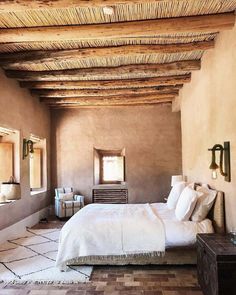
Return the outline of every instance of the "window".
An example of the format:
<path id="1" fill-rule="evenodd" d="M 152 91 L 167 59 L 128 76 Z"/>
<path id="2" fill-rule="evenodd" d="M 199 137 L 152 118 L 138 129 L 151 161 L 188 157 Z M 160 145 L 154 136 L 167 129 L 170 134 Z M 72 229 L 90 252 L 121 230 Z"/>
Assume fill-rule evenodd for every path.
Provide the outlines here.
<path id="1" fill-rule="evenodd" d="M 0 145 L 0 183 L 5 182 L 7 182 L 14 173 L 13 172 L 13 143 L 5 142 L 1 142 Z"/>
<path id="2" fill-rule="evenodd" d="M 31 194 L 33 195 L 37 193 L 39 193 L 46 190 L 47 188 L 47 173 L 46 152 L 46 140 L 33 135 L 32 136 L 31 134 L 30 139 L 33 143 L 33 153 L 30 153 L 29 161 L 30 161 L 29 165 L 30 169 L 30 186 Z"/>
<path id="3" fill-rule="evenodd" d="M 114 156 L 110 155 L 112 156 L 102 156 L 102 181 L 103 183 L 108 182 L 119 182 L 124 181 L 124 157 L 122 156 Z"/>
<path id="4" fill-rule="evenodd" d="M 125 162 L 124 149 L 120 150 L 105 150 L 95 149 L 94 158 L 94 174 L 95 184 L 119 184 L 125 181 Z"/>
<path id="5" fill-rule="evenodd" d="M 34 148 L 34 152 L 30 154 L 30 186 L 31 190 L 38 189 L 42 188 L 42 149 L 38 148 Z"/>

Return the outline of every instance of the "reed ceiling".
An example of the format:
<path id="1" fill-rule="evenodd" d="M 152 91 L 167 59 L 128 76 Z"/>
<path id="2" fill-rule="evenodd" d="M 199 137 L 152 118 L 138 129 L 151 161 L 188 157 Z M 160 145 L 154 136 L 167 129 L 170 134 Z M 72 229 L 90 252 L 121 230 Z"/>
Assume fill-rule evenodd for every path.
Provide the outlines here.
<path id="1" fill-rule="evenodd" d="M 82 1 L 61 1 L 54 0 L 18 1 L 14 1 L 1 0 L 0 4 L 6 8 L 1 8 L 0 13 L 1 13 L 0 28 L 51 26 L 66 25 L 75 25 L 101 23 L 126 22 L 127 21 L 142 20 L 162 18 L 169 18 L 183 16 L 222 13 L 235 10 L 235 0 L 229 0 L 222 1 L 214 0 L 179 0 L 139 1 Z M 105 15 L 103 9 L 104 6 L 111 6 L 115 8 L 113 15 Z"/>
<path id="2" fill-rule="evenodd" d="M 191 72 L 200 69 L 200 61 L 205 51 L 213 48 L 215 39 L 220 31 L 231 29 L 235 21 L 236 0 L 155 0 L 149 1 L 133 0 L 121 1 L 109 0 L 57 0 L 53 1 L 43 0 L 30 1 L 26 0 L 0 0 L 0 66 L 5 70 L 8 77 L 19 80 L 21 87 L 26 87 L 30 89 L 33 95 L 40 97 L 41 101 L 54 108 L 63 107 L 79 107 L 171 103 L 178 94 L 180 88 L 191 79 Z"/>

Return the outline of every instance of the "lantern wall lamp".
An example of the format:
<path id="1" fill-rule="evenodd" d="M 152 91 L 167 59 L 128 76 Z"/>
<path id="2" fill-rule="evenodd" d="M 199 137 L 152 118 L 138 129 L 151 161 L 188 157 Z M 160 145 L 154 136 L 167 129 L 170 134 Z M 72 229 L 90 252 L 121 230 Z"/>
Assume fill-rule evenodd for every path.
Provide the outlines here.
<path id="1" fill-rule="evenodd" d="M 27 139 L 23 139 L 23 159 L 24 159 L 30 154 L 28 153 L 33 153 L 34 151 L 33 144 L 34 144 L 32 140 L 28 139 L 30 140 Z"/>
<path id="2" fill-rule="evenodd" d="M 212 171 L 212 178 L 215 179 L 217 178 L 217 170 L 219 169 L 220 174 L 225 177 L 225 181 L 230 182 L 231 180 L 230 161 L 230 142 L 224 142 L 224 145 L 219 144 L 215 144 L 211 149 L 207 149 L 212 152 L 212 158 L 211 163 L 209 167 Z M 216 153 L 219 152 L 219 162 L 217 165 L 216 160 Z"/>

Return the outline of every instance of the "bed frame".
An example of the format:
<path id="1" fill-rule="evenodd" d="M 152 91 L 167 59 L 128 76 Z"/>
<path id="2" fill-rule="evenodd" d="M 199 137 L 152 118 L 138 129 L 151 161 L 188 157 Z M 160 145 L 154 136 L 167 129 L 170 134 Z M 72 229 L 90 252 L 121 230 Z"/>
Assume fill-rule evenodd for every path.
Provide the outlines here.
<path id="1" fill-rule="evenodd" d="M 196 249 L 193 245 L 192 247 L 180 247 L 170 248 L 166 249 L 165 256 L 158 256 L 154 254 L 135 254 L 131 255 L 109 256 L 91 256 L 81 257 L 72 260 L 67 263 L 70 265 L 126 265 L 130 264 L 139 265 L 151 264 L 164 265 L 175 265 L 192 264 L 196 264 Z M 216 233 L 225 233 L 225 220 L 224 197 L 224 193 L 219 191 L 218 192 L 214 204 L 211 210 L 208 215 L 208 218 L 212 220 L 213 226 Z"/>

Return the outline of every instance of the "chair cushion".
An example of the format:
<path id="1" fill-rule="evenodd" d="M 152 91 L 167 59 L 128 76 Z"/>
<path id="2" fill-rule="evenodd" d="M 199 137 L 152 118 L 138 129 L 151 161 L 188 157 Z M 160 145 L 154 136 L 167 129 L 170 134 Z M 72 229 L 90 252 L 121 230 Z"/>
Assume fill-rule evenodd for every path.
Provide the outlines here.
<path id="1" fill-rule="evenodd" d="M 69 193 L 59 193 L 58 198 L 61 200 L 65 201 L 69 201 L 69 200 L 73 201 L 73 193 L 71 192 Z"/>
<path id="2" fill-rule="evenodd" d="M 73 201 L 63 201 L 62 203 L 62 207 L 65 208 L 72 208 L 73 206 Z"/>
<path id="3" fill-rule="evenodd" d="M 64 190 L 65 193 L 68 193 L 73 192 L 73 188 L 71 187 L 65 187 Z"/>

